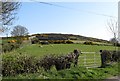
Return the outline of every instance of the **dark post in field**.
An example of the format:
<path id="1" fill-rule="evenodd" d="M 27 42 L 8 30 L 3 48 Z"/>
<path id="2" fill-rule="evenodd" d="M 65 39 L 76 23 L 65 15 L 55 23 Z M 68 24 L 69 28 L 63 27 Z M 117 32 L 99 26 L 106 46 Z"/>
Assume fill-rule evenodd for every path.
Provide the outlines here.
<path id="1" fill-rule="evenodd" d="M 100 50 L 101 55 L 100 53 L 101 56 L 101 67 L 105 67 L 106 65 L 106 56 L 104 52 L 103 54 L 103 50 Z"/>

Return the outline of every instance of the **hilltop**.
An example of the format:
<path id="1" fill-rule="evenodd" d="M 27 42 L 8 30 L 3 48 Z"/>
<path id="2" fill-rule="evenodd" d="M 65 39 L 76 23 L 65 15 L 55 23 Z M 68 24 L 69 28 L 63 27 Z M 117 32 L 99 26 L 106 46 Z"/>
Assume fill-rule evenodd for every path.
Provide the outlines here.
<path id="1" fill-rule="evenodd" d="M 57 38 L 61 38 L 73 40 L 88 41 L 98 42 L 107 43 L 111 43 L 107 40 L 99 39 L 98 38 L 88 37 L 80 35 L 68 34 L 54 33 L 44 33 L 40 34 L 33 34 L 29 36 L 41 36 L 50 37 Z"/>

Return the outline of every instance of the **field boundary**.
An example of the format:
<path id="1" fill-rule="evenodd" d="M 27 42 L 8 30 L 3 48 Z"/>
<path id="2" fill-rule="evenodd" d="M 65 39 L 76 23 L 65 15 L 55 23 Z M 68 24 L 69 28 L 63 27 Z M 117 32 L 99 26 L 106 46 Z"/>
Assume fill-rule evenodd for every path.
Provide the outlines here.
<path id="1" fill-rule="evenodd" d="M 91 68 L 100 67 L 101 60 L 99 55 L 98 57 L 99 54 L 100 56 L 100 52 L 80 52 L 85 55 L 82 56 L 80 57 L 84 59 L 83 62 L 84 60 L 83 65 L 84 66 L 87 68 Z M 93 57 L 92 58 L 88 58 L 88 54 L 89 54 Z M 92 61 L 92 62 L 89 61 L 93 60 Z M 98 58 L 99 58 L 99 59 L 98 60 Z M 88 66 L 88 64 L 89 64 L 89 65 Z"/>

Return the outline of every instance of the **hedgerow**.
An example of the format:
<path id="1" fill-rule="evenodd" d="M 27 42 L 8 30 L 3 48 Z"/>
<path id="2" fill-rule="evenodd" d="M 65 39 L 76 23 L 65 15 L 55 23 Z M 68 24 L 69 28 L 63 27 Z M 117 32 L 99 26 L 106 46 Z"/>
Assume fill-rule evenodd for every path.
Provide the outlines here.
<path id="1" fill-rule="evenodd" d="M 40 68 L 42 68 L 46 71 L 50 70 L 52 66 L 56 66 L 55 67 L 57 71 L 60 70 L 66 69 L 70 68 L 71 63 L 73 62 L 72 60 L 73 58 L 67 55 L 67 56 L 56 55 L 50 54 L 45 56 L 41 58 L 39 57 L 40 58 L 33 56 L 31 56 L 27 54 L 27 55 L 20 53 L 18 54 L 5 54 L 3 55 L 2 64 L 2 72 L 3 76 L 13 76 L 24 73 L 33 73 L 38 72 Z"/>
<path id="2" fill-rule="evenodd" d="M 22 45 L 18 43 L 5 43 L 7 44 L 2 44 L 2 52 L 4 53 L 9 52 L 18 48 Z"/>
<path id="3" fill-rule="evenodd" d="M 37 60 L 35 57 L 26 55 L 18 54 L 14 54 L 10 55 L 3 55 L 2 62 L 2 75 L 5 76 L 14 76 L 18 74 L 27 73 L 33 73 L 37 71 L 38 67 L 36 66 Z"/>

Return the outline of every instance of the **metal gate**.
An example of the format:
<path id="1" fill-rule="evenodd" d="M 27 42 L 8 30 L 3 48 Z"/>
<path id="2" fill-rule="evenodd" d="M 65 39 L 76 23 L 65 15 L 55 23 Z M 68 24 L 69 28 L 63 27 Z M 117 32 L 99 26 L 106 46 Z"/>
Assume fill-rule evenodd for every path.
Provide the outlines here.
<path id="1" fill-rule="evenodd" d="M 82 52 L 82 53 L 79 58 L 79 62 L 80 66 L 86 66 L 84 67 L 89 68 L 100 67 L 101 65 L 101 57 L 99 52 Z"/>

